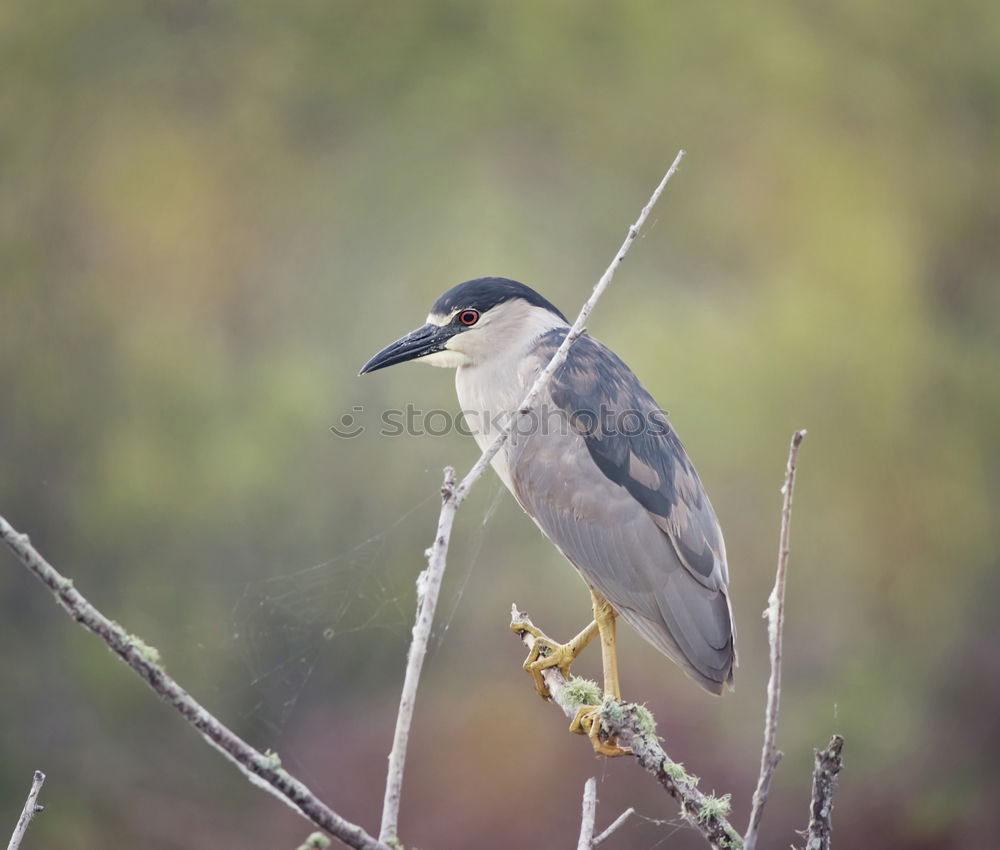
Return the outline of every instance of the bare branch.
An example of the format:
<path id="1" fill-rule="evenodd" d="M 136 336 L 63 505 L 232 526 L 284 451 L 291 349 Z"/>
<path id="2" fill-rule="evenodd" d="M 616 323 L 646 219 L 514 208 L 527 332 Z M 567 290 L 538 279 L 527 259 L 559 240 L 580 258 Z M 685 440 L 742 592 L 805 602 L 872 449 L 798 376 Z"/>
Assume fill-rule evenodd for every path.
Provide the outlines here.
<path id="1" fill-rule="evenodd" d="M 810 821 L 805 835 L 806 839 L 805 850 L 830 850 L 830 842 L 832 826 L 833 793 L 836 786 L 836 778 L 842 767 L 842 751 L 844 740 L 841 735 L 833 735 L 825 751 L 816 751 L 810 807 Z"/>
<path id="2" fill-rule="evenodd" d="M 603 831 L 593 839 L 591 847 L 596 848 L 606 840 L 618 829 L 635 813 L 635 809 L 630 806 Z"/>
<path id="3" fill-rule="evenodd" d="M 723 850 L 741 847 L 742 839 L 728 821 L 729 794 L 719 798 L 701 792 L 697 787 L 698 779 L 688 774 L 682 765 L 672 761 L 663 749 L 655 732 L 655 723 L 650 712 L 644 706 L 605 699 L 601 712 L 601 739 L 631 750 L 640 765 L 655 777 L 667 792 L 680 804 L 682 817 L 702 834 L 712 848 Z M 600 690 L 596 683 L 574 677 L 569 682 L 555 666 L 542 670 L 542 676 L 553 700 L 571 720 L 582 705 L 600 701 Z M 514 605 L 511 612 L 512 623 L 532 626 L 529 616 Z M 528 630 L 520 629 L 516 632 L 529 651 L 534 646 L 535 638 Z"/>
<path id="4" fill-rule="evenodd" d="M 454 469 L 446 467 L 442 487 L 442 505 L 434 543 L 427 553 L 430 565 L 420 573 L 417 583 L 417 609 L 389 761 L 380 832 L 380 840 L 389 844 L 397 839 L 401 792 L 408 742 L 420 676 L 429 641 L 434 615 L 445 568 L 448 545 L 457 508 Z"/>
<path id="5" fill-rule="evenodd" d="M 762 815 L 775 769 L 782 756 L 775 746 L 781 688 L 782 641 L 784 620 L 784 609 L 786 578 L 790 549 L 790 527 L 797 457 L 800 445 L 806 434 L 806 430 L 798 430 L 792 436 L 782 492 L 784 496 L 781 521 L 778 558 L 775 583 L 770 595 L 765 615 L 767 619 L 770 650 L 770 676 L 767 688 L 764 740 L 762 751 L 760 773 L 753 799 L 751 814 L 744 841 L 745 850 L 754 850 L 757 842 Z"/>
<path id="6" fill-rule="evenodd" d="M 401 697 L 387 775 L 380 835 L 380 841 L 387 842 L 397 839 L 399 811 L 407 745 L 417 690 L 439 592 L 446 566 L 447 553 L 455 514 L 471 488 L 482 475 L 492 459 L 506 442 L 519 417 L 529 413 L 554 372 L 564 363 L 570 348 L 584 331 L 586 321 L 600 297 L 610 284 L 618 267 L 624 259 L 655 204 L 679 166 L 684 154 L 683 149 L 678 154 L 635 222 L 629 229 L 624 241 L 583 307 L 567 335 L 545 368 L 539 374 L 507 425 L 484 452 L 458 485 L 454 485 L 453 471 L 446 470 L 436 537 L 427 552 L 428 566 L 418 577 L 418 606 Z"/>
<path id="7" fill-rule="evenodd" d="M 577 850 L 592 850 L 594 843 L 594 837 L 597 799 L 596 790 L 596 779 L 592 777 L 586 781 L 583 795 L 582 806 L 581 828 L 578 843 Z"/>
<path id="8" fill-rule="evenodd" d="M 262 754 L 244 741 L 205 709 L 166 673 L 159 660 L 159 652 L 103 615 L 74 588 L 73 583 L 53 568 L 30 543 L 28 536 L 17 532 L 4 518 L 0 516 L 0 536 L 22 564 L 52 591 L 57 601 L 73 619 L 102 639 L 115 654 L 131 668 L 166 702 L 177 710 L 214 747 L 239 767 L 252 783 L 270 792 L 326 832 L 358 850 L 391 850 L 360 827 L 344 819 L 315 796 L 305 785 L 282 768 L 279 759 L 275 753 Z"/>
<path id="9" fill-rule="evenodd" d="M 32 784 L 20 816 L 8 845 L 8 850 L 18 850 L 31 821 L 36 814 L 42 811 L 44 807 L 36 803 L 46 777 L 44 773 L 36 770 L 34 774 Z"/>

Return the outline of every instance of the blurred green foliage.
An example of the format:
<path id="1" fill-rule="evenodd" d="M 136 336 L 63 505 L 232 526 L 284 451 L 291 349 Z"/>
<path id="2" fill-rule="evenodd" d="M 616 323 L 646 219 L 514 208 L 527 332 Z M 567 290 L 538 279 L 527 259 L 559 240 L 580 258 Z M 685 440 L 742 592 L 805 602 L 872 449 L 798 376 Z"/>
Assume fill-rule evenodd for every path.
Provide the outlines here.
<path id="1" fill-rule="evenodd" d="M 669 749 L 720 792 L 733 792 L 736 823 L 745 819 L 757 764 L 767 659 L 760 613 L 772 579 L 782 467 L 791 430 L 806 426 L 794 525 L 779 775 L 763 836 L 781 847 L 804 825 L 811 750 L 839 730 L 848 739 L 834 835 L 842 846 L 990 848 L 997 829 L 1000 651 L 997 633 L 1000 392 L 1000 10 L 981 2 L 696 4 L 424 0 L 408 3 L 81 0 L 57 5 L 8 0 L 0 11 L 0 255 L 4 271 L 0 292 L 0 509 L 105 612 L 156 646 L 185 686 L 261 748 L 271 747 L 337 809 L 374 830 L 422 551 L 432 536 L 441 466 L 471 463 L 475 448 L 460 436 L 379 438 L 378 411 L 408 403 L 455 410 L 449 376 L 416 365 L 356 379 L 367 356 L 419 322 L 440 290 L 470 277 L 497 273 L 527 281 L 569 312 L 580 304 L 679 146 L 690 154 L 592 322 L 591 331 L 622 354 L 670 413 L 711 493 L 727 534 L 742 660 L 735 695 L 712 702 L 631 634 L 623 634 L 625 695 L 650 704 Z M 533 698 L 505 618 L 514 599 L 553 635 L 579 628 L 589 609 L 584 588 L 492 479 L 460 516 L 436 641 L 422 689 L 402 819 L 406 844 L 442 848 L 509 847 L 530 830 L 540 848 L 572 843 L 585 776 L 601 776 L 599 822 L 634 804 L 647 819 L 670 818 L 674 809 L 628 765 L 598 766 L 552 711 Z M 10 557 L 1 567 L 0 822 L 13 824 L 35 767 L 50 775 L 28 847 L 293 847 L 304 838 L 304 823 L 245 783 L 96 643 L 69 622 Z M 694 836 L 640 818 L 614 838 L 617 847 L 701 846 Z M 346 441 L 327 430 L 357 405 L 366 433 Z"/>

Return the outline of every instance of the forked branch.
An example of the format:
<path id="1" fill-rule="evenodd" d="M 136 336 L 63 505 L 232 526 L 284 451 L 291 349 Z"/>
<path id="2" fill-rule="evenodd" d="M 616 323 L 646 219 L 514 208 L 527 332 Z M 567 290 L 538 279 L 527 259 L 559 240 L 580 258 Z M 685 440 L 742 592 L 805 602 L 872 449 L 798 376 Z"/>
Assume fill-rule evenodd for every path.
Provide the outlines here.
<path id="1" fill-rule="evenodd" d="M 635 812 L 634 807 L 629 807 L 604 830 L 598 835 L 594 837 L 591 846 L 595 848 L 599 846 L 606 840 L 630 818 Z"/>
<path id="2" fill-rule="evenodd" d="M 603 831 L 595 836 L 596 823 L 597 795 L 596 778 L 592 777 L 586 780 L 582 801 L 581 828 L 578 843 L 577 850 L 593 850 L 606 840 L 618 829 L 635 813 L 634 808 L 628 808 Z"/>

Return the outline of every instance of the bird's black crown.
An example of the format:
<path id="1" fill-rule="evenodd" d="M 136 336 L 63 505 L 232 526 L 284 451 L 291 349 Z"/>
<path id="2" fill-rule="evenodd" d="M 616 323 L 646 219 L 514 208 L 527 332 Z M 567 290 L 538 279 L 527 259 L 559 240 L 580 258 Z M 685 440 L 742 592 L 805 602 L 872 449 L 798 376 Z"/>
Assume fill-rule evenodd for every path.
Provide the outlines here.
<path id="1" fill-rule="evenodd" d="M 531 288 L 514 280 L 498 277 L 484 277 L 459 284 L 446 292 L 435 302 L 432 312 L 442 315 L 448 315 L 458 309 L 473 308 L 483 313 L 497 305 L 518 298 L 549 311 L 566 321 L 566 317 L 550 302 Z"/>

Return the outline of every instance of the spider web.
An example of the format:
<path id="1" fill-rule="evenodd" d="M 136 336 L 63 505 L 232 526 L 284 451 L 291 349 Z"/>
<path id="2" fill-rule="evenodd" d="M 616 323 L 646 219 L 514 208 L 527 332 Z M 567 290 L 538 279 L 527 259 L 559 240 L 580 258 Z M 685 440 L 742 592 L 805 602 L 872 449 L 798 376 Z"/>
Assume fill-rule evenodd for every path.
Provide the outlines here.
<path id="1" fill-rule="evenodd" d="M 408 645 L 413 624 L 416 576 L 425 565 L 421 549 L 412 550 L 413 570 L 402 573 L 390 569 L 395 550 L 402 541 L 430 539 L 437 516 L 429 516 L 427 505 L 439 497 L 433 492 L 380 531 L 327 560 L 246 583 L 232 607 L 230 618 L 230 639 L 249 676 L 246 686 L 250 695 L 242 715 L 278 735 L 284 731 L 318 668 L 362 642 L 385 642 L 400 647 Z M 488 523 L 503 498 L 504 489 L 495 483 L 492 496 L 480 522 L 466 534 L 470 556 L 449 565 L 428 653 L 433 657 L 443 641 L 479 559 Z"/>

